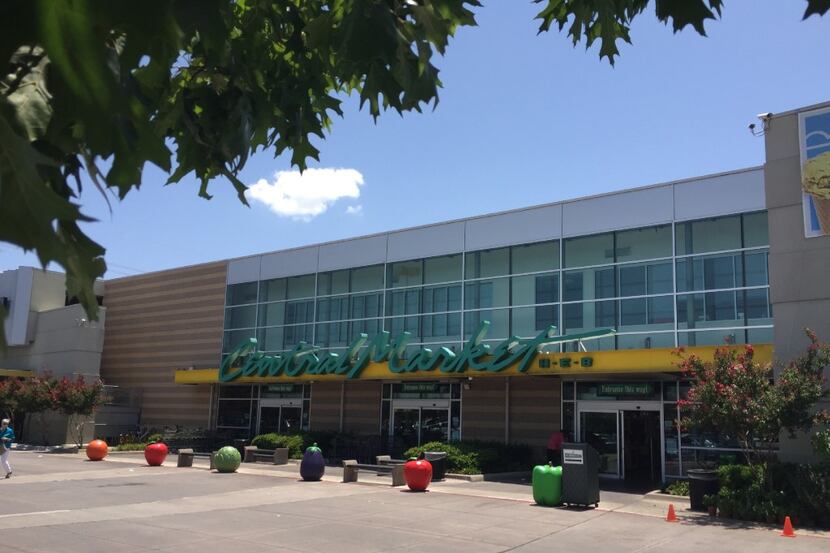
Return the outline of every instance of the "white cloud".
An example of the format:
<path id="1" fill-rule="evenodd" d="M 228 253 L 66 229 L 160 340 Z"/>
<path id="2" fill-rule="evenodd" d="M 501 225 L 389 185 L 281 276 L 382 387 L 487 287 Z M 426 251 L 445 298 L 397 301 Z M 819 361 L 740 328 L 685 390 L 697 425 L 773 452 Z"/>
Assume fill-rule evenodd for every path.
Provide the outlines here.
<path id="1" fill-rule="evenodd" d="M 280 171 L 275 174 L 272 183 L 262 178 L 245 192 L 248 199 L 263 203 L 272 211 L 281 216 L 308 222 L 315 217 L 323 213 L 340 198 L 360 198 L 360 188 L 364 183 L 363 175 L 355 169 L 339 168 L 306 169 L 302 174 L 298 171 Z M 357 206 L 357 213 L 361 210 L 362 206 Z"/>
<path id="2" fill-rule="evenodd" d="M 351 206 L 351 205 L 346 207 L 345 213 L 351 215 L 362 215 L 363 211 L 363 206 L 359 204 L 357 205 Z"/>

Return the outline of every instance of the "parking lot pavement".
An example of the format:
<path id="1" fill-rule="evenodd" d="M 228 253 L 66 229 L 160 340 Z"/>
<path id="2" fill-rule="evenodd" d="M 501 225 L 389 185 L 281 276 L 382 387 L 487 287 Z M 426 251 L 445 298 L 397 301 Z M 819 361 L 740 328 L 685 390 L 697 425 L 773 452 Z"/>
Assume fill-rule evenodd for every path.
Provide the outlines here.
<path id="1" fill-rule="evenodd" d="M 818 552 L 830 549 L 830 539 L 801 535 L 795 539 L 781 538 L 773 529 L 697 523 L 690 521 L 672 524 L 655 517 L 605 510 L 575 510 L 542 508 L 520 500 L 469 493 L 479 484 L 436 486 L 434 492 L 416 493 L 386 486 L 332 482 L 305 483 L 298 480 L 296 474 L 243 467 L 242 473 L 221 475 L 202 468 L 145 467 L 135 458 L 114 456 L 100 463 L 90 463 L 75 455 L 42 455 L 14 452 L 15 477 L 0 482 L 0 550 L 15 553 L 78 553 L 152 551 L 208 553 L 221 550 L 360 553 L 392 551 L 486 552 L 615 551 L 663 551 L 675 553 L 710 550 L 760 553 L 766 551 Z"/>

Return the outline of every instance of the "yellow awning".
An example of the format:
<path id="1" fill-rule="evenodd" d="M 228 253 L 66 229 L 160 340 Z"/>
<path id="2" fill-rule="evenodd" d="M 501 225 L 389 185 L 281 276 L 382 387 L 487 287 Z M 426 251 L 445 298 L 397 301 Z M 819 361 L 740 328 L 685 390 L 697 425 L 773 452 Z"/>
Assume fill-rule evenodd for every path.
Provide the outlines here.
<path id="1" fill-rule="evenodd" d="M 5 369 L 0 368 L 0 377 L 19 378 L 27 378 L 32 376 L 33 372 L 29 370 L 25 370 Z"/>
<path id="2" fill-rule="evenodd" d="M 556 375 L 581 376 L 608 374 L 636 374 L 670 372 L 679 372 L 679 359 L 674 353 L 676 348 L 658 348 L 572 353 L 539 353 L 528 370 L 522 373 L 517 371 L 517 364 L 498 372 L 478 372 L 470 369 L 459 373 L 444 373 L 439 370 L 428 372 L 402 373 L 391 373 L 386 363 L 369 363 L 360 375 L 360 380 L 398 380 L 436 378 L 485 378 L 490 377 Z M 305 374 L 297 377 L 278 376 L 274 377 L 242 377 L 235 379 L 232 383 L 255 383 L 329 381 L 343 380 L 345 376 L 332 374 L 320 375 Z M 175 371 L 175 384 L 205 384 L 218 383 L 218 368 L 211 369 L 179 370 Z M 711 361 L 718 346 L 685 347 L 685 355 L 694 354 L 706 361 Z M 773 348 L 771 344 L 754 345 L 756 360 L 763 363 L 771 362 L 773 358 Z"/>

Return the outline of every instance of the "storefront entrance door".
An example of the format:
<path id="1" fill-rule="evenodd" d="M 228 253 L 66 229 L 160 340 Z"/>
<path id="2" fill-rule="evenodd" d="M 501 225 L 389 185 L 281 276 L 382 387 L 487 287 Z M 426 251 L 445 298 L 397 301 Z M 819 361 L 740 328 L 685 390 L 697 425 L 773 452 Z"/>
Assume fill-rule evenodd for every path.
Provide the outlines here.
<path id="1" fill-rule="evenodd" d="M 449 437 L 449 410 L 445 408 L 419 407 L 394 408 L 393 415 L 393 424 L 391 425 L 393 449 L 398 454 L 412 447 L 432 441 L 447 441 Z"/>
<path id="2" fill-rule="evenodd" d="M 293 434 L 301 432 L 302 416 L 302 408 L 296 404 L 297 400 L 282 400 L 262 400 L 259 410 L 259 417 L 258 421 L 257 434 L 273 433 L 288 434 Z"/>
<path id="3" fill-rule="evenodd" d="M 578 417 L 578 433 L 579 441 L 588 443 L 596 449 L 600 456 L 599 470 L 601 476 L 622 479 L 635 485 L 655 484 L 661 481 L 663 475 L 660 412 L 647 403 L 631 404 L 629 410 L 602 406 L 597 401 L 594 406 L 580 407 Z"/>

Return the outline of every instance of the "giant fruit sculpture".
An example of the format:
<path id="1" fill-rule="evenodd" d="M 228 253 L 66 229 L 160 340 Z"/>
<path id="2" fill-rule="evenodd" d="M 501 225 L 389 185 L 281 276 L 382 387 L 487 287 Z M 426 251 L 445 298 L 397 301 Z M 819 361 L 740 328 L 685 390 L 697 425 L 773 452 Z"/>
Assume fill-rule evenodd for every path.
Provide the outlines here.
<path id="1" fill-rule="evenodd" d="M 165 460 L 168 454 L 168 447 L 163 442 L 155 442 L 145 446 L 144 453 L 145 459 L 150 466 L 161 466 Z"/>
<path id="2" fill-rule="evenodd" d="M 303 480 L 308 481 L 319 481 L 322 477 L 325 471 L 325 462 L 320 448 L 315 443 L 306 449 L 300 464 L 300 474 Z"/>
<path id="3" fill-rule="evenodd" d="M 86 447 L 86 454 L 90 461 L 99 461 L 104 459 L 108 453 L 108 444 L 99 438 L 88 443 Z"/>
<path id="4" fill-rule="evenodd" d="M 214 456 L 214 466 L 219 473 L 233 473 L 238 469 L 241 463 L 241 456 L 239 452 L 235 447 L 229 446 L 223 446 Z"/>
<path id="5" fill-rule="evenodd" d="M 532 473 L 532 488 L 534 501 L 539 505 L 548 506 L 553 506 L 557 505 L 561 502 L 562 482 L 562 466 L 553 467 L 549 464 L 535 466 Z"/>
<path id="6" fill-rule="evenodd" d="M 412 458 L 404 464 L 404 476 L 408 487 L 413 491 L 425 491 L 432 479 L 432 466 L 430 462 L 425 460 Z"/>

